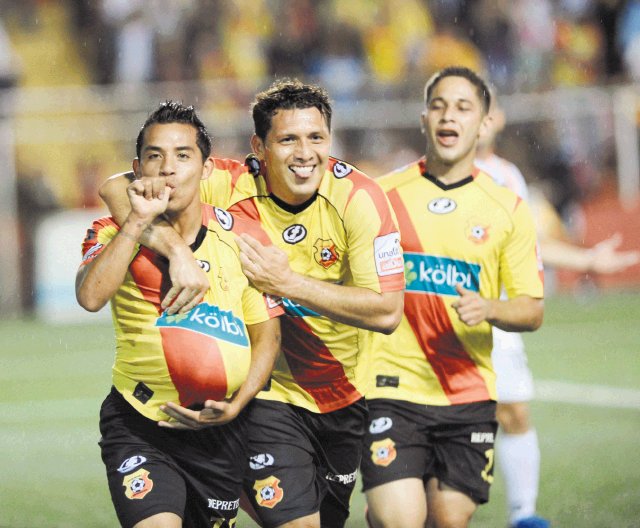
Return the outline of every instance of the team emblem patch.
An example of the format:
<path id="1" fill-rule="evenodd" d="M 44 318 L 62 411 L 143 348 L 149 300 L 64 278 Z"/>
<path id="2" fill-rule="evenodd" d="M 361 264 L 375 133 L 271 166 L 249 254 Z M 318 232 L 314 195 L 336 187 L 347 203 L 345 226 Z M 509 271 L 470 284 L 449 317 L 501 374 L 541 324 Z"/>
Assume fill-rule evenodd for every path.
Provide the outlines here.
<path id="1" fill-rule="evenodd" d="M 255 481 L 253 488 L 256 492 L 256 501 L 259 506 L 268 508 L 272 508 L 278 504 L 283 498 L 284 492 L 279 486 L 280 480 L 274 476 L 270 476 L 265 479 Z"/>
<path id="2" fill-rule="evenodd" d="M 283 239 L 286 243 L 291 244 L 295 244 L 301 241 L 305 238 L 307 234 L 307 230 L 303 225 L 299 224 L 293 224 L 284 230 L 282 234 Z"/>
<path id="3" fill-rule="evenodd" d="M 128 499 L 142 499 L 153 489 L 153 480 L 149 478 L 149 471 L 142 468 L 135 472 L 124 477 L 123 481 L 123 485 L 125 488 L 125 494 Z"/>
<path id="4" fill-rule="evenodd" d="M 433 213 L 438 214 L 447 214 L 453 212 L 457 207 L 457 203 L 453 200 L 449 198 L 441 197 L 433 200 L 428 204 L 428 210 Z"/>
<path id="5" fill-rule="evenodd" d="M 215 207 L 214 206 L 214 211 L 217 219 L 220 225 L 223 229 L 228 231 L 232 229 L 234 221 L 232 214 L 225 210 Z"/>
<path id="6" fill-rule="evenodd" d="M 385 439 L 378 441 L 372 443 L 370 447 L 372 461 L 377 465 L 387 467 L 396 459 L 397 453 L 394 442 L 389 438 L 385 438 Z"/>
<path id="7" fill-rule="evenodd" d="M 486 242 L 489 238 L 489 234 L 490 226 L 487 226 L 479 224 L 476 224 L 469 227 L 468 239 L 476 244 L 482 244 Z"/>
<path id="8" fill-rule="evenodd" d="M 317 263 L 326 269 L 330 267 L 339 260 L 339 255 L 332 240 L 318 239 L 314 245 L 314 257 Z"/>
<path id="9" fill-rule="evenodd" d="M 139 455 L 135 455 L 124 460 L 118 468 L 117 471 L 122 474 L 127 473 L 139 466 L 147 461 L 146 457 Z"/>
<path id="10" fill-rule="evenodd" d="M 349 175 L 353 170 L 353 169 L 343 162 L 339 161 L 334 164 L 333 173 L 335 177 L 340 179 L 345 177 Z"/>

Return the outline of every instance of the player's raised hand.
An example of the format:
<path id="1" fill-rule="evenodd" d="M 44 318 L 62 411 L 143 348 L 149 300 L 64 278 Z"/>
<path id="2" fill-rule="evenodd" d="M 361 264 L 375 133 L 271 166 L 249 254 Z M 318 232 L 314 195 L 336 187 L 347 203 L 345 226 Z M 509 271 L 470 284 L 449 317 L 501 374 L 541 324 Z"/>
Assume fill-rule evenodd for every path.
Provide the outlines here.
<path id="1" fill-rule="evenodd" d="M 243 272 L 256 288 L 271 295 L 286 296 L 287 284 L 295 275 L 289 265 L 288 257 L 284 251 L 274 245 L 266 246 L 248 234 L 244 233 L 235 239 L 240 251 L 240 259 Z"/>
<path id="2" fill-rule="evenodd" d="M 616 273 L 636 264 L 640 261 L 640 251 L 619 251 L 617 250 L 622 243 L 622 237 L 618 232 L 609 238 L 604 240 L 592 247 L 590 251 L 592 260 L 590 268 L 593 272 L 603 274 L 609 274 Z"/>
<path id="3" fill-rule="evenodd" d="M 474 326 L 486 321 L 489 314 L 490 306 L 488 301 L 482 297 L 476 292 L 466 289 L 459 284 L 456 284 L 455 288 L 460 297 L 450 305 L 456 312 L 460 321 L 469 326 Z"/>
<path id="4" fill-rule="evenodd" d="M 160 192 L 156 190 L 154 196 L 152 191 L 149 190 L 149 184 L 148 179 L 154 178 L 146 178 L 137 179 L 130 183 L 127 188 L 128 197 L 132 208 L 131 213 L 141 219 L 147 220 L 150 222 L 165 211 L 167 207 L 171 189 L 165 185 L 164 191 Z"/>
<path id="5" fill-rule="evenodd" d="M 161 427 L 176 429 L 191 430 L 198 430 L 206 427 L 223 425 L 234 419 L 239 413 L 241 409 L 240 405 L 235 405 L 233 399 L 230 401 L 221 401 L 209 400 L 205 401 L 203 409 L 198 411 L 192 410 L 171 402 L 161 406 L 161 410 L 171 418 L 171 420 L 158 422 Z"/>

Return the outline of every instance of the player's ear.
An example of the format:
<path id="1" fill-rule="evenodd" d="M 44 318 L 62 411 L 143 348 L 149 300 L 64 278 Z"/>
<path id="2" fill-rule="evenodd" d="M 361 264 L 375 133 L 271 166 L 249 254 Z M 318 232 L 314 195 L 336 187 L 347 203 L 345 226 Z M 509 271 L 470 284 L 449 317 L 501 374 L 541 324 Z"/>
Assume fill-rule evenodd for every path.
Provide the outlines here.
<path id="1" fill-rule="evenodd" d="M 140 163 L 138 158 L 137 157 L 133 159 L 132 164 L 132 168 L 136 179 L 140 179 Z"/>
<path id="2" fill-rule="evenodd" d="M 263 140 L 257 135 L 253 134 L 250 141 L 252 150 L 259 160 L 264 160 L 264 151 L 265 149 Z"/>
<path id="3" fill-rule="evenodd" d="M 213 157 L 210 156 L 205 159 L 203 167 L 202 174 L 200 179 L 205 180 L 209 178 L 214 168 L 215 164 Z"/>
<path id="4" fill-rule="evenodd" d="M 489 134 L 493 125 L 493 118 L 491 114 L 486 114 L 482 119 L 481 123 L 479 128 L 478 137 L 479 138 L 484 135 Z"/>
<path id="5" fill-rule="evenodd" d="M 424 136 L 426 133 L 426 110 L 424 110 L 421 112 L 420 121 L 420 126 L 421 132 Z"/>

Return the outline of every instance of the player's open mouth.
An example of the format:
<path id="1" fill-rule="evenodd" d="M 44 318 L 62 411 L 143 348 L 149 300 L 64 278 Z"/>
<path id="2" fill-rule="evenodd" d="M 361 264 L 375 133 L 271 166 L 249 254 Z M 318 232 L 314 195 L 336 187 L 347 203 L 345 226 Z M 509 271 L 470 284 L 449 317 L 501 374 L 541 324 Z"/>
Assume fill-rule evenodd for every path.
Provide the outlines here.
<path id="1" fill-rule="evenodd" d="M 459 135 L 456 131 L 447 129 L 438 130 L 436 135 L 438 139 L 438 142 L 444 146 L 452 146 L 457 142 Z"/>
<path id="2" fill-rule="evenodd" d="M 310 177 L 312 173 L 315 168 L 315 165 L 311 166 L 292 166 L 294 165 L 288 167 L 296 176 L 302 178 L 306 178 Z"/>

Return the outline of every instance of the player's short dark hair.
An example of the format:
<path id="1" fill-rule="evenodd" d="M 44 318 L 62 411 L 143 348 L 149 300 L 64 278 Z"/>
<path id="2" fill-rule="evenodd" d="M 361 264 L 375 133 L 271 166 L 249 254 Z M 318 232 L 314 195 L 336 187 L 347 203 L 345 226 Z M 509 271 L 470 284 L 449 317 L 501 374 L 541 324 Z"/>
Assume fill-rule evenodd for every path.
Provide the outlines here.
<path id="1" fill-rule="evenodd" d="M 267 89 L 257 94 L 251 107 L 254 124 L 255 134 L 264 141 L 271 127 L 272 118 L 278 110 L 303 109 L 314 107 L 318 109 L 324 118 L 329 131 L 331 127 L 332 109 L 328 94 L 324 89 L 316 85 L 306 84 L 296 79 L 284 78 L 276 81 Z"/>
<path id="2" fill-rule="evenodd" d="M 159 105 L 157 109 L 150 114 L 140 130 L 136 142 L 136 156 L 140 158 L 145 132 L 148 127 L 154 124 L 163 124 L 178 123 L 190 125 L 196 129 L 196 143 L 202 154 L 203 162 L 210 155 L 212 147 L 212 140 L 204 124 L 198 116 L 193 106 L 187 106 L 179 102 L 168 100 Z"/>
<path id="3" fill-rule="evenodd" d="M 460 66 L 451 66 L 443 69 L 439 71 L 430 78 L 425 85 L 424 98 L 425 106 L 429 101 L 434 88 L 441 80 L 447 77 L 461 77 L 467 79 L 470 83 L 476 87 L 477 94 L 483 105 L 484 112 L 488 114 L 491 104 L 491 94 L 487 83 L 476 73 L 472 70 L 468 68 Z"/>

